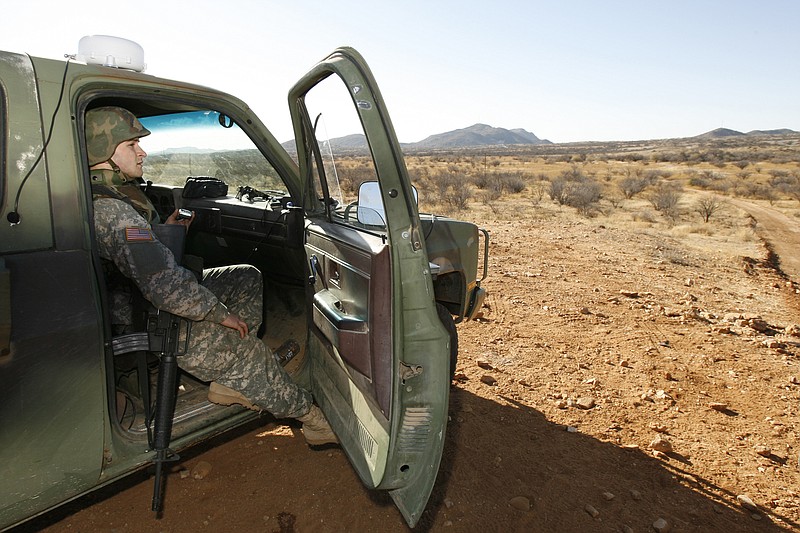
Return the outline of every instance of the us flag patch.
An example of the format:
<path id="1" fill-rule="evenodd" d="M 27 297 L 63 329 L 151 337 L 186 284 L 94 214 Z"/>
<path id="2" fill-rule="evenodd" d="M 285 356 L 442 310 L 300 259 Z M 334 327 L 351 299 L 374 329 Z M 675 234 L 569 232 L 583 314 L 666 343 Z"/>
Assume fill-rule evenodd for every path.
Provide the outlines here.
<path id="1" fill-rule="evenodd" d="M 127 242 L 139 242 L 152 241 L 154 240 L 153 235 L 150 229 L 145 228 L 133 227 L 126 227 L 125 230 L 125 237 Z"/>

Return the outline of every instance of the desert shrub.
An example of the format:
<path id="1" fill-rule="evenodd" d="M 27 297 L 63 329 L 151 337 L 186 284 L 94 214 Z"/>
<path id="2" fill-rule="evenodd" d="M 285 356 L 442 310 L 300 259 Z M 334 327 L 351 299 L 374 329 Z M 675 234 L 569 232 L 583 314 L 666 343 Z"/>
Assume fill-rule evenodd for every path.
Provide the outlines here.
<path id="1" fill-rule="evenodd" d="M 632 216 L 634 221 L 651 223 L 656 223 L 656 215 L 651 211 L 646 209 L 644 210 L 640 210 L 633 213 L 632 212 Z"/>
<path id="2" fill-rule="evenodd" d="M 644 175 L 644 179 L 649 183 L 654 183 L 662 179 L 666 179 L 672 176 L 672 172 L 667 170 L 655 169 L 657 170 L 648 170 Z"/>
<path id="3" fill-rule="evenodd" d="M 456 210 L 463 210 L 468 206 L 468 202 L 472 197 L 472 192 L 463 175 L 449 169 L 436 175 L 434 180 L 438 194 L 438 201 Z"/>
<path id="4" fill-rule="evenodd" d="M 566 200 L 565 197 L 566 180 L 560 178 L 556 178 L 550 182 L 548 189 L 548 194 L 549 198 L 560 205 L 564 205 Z"/>
<path id="5" fill-rule="evenodd" d="M 780 192 L 796 200 L 800 201 L 800 173 L 795 172 L 787 179 L 780 184 L 777 188 Z"/>
<path id="6" fill-rule="evenodd" d="M 576 208 L 580 214 L 586 216 L 592 213 L 602 196 L 602 188 L 596 181 L 587 179 L 579 182 L 571 183 L 568 188 L 567 201 L 567 205 Z"/>
<path id="7" fill-rule="evenodd" d="M 473 178 L 473 183 L 478 189 L 485 190 L 490 188 L 492 183 L 495 181 L 492 176 L 486 173 L 482 173 Z"/>
<path id="8" fill-rule="evenodd" d="M 708 223 L 712 216 L 723 208 L 723 202 L 717 195 L 707 195 L 697 200 L 694 205 L 694 209 L 701 217 L 705 223 Z"/>
<path id="9" fill-rule="evenodd" d="M 546 185 L 541 181 L 535 183 L 530 187 L 531 195 L 531 200 L 534 206 L 539 204 L 543 198 L 546 191 Z"/>
<path id="10" fill-rule="evenodd" d="M 525 181 L 517 174 L 513 175 L 505 176 L 503 180 L 502 179 L 503 187 L 507 192 L 511 193 L 516 194 L 520 193 L 525 190 Z"/>
<path id="11" fill-rule="evenodd" d="M 643 177 L 632 176 L 628 176 L 621 179 L 618 184 L 618 188 L 626 199 L 630 199 L 632 198 L 646 189 L 648 185 L 647 179 Z"/>
<path id="12" fill-rule="evenodd" d="M 480 195 L 480 199 L 483 204 L 488 206 L 493 212 L 497 213 L 498 209 L 496 203 L 496 201 L 500 199 L 502 193 L 498 188 L 492 187 L 485 190 L 481 191 Z"/>
<path id="13" fill-rule="evenodd" d="M 698 175 L 693 175 L 688 179 L 688 184 L 692 187 L 697 188 L 706 189 L 710 188 L 711 183 L 709 180 Z"/>
<path id="14" fill-rule="evenodd" d="M 648 200 L 654 209 L 668 218 L 673 219 L 677 218 L 678 212 L 677 206 L 683 193 L 681 188 L 678 184 L 662 182 L 656 185 L 648 196 Z"/>
<path id="15" fill-rule="evenodd" d="M 588 178 L 574 168 L 562 172 L 561 176 L 551 181 L 548 193 L 551 199 L 561 205 L 565 205 L 575 208 L 583 215 L 587 215 L 591 214 L 602 196 L 602 188 L 600 184 L 593 180 Z"/>

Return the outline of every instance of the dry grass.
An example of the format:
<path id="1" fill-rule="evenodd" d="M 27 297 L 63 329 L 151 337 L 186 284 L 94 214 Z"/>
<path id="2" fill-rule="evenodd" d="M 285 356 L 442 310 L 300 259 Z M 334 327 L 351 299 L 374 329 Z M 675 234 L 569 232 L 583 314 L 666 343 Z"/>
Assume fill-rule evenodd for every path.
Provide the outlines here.
<path id="1" fill-rule="evenodd" d="M 524 147 L 477 149 L 443 153 L 407 153 L 406 162 L 412 180 L 420 190 L 420 210 L 477 220 L 486 215 L 501 219 L 546 217 L 549 209 L 577 211 L 579 215 L 605 220 L 624 221 L 637 225 L 658 228 L 685 235 L 724 235 L 747 234 L 742 214 L 725 203 L 725 197 L 738 197 L 767 202 L 791 216 L 800 218 L 800 135 L 783 135 L 711 140 L 686 139 L 622 143 L 581 143 Z M 548 194 L 550 186 L 559 179 L 572 183 L 589 183 L 600 188 L 600 199 L 589 209 L 574 209 L 558 205 Z M 679 189 L 675 209 L 664 210 L 657 201 L 657 190 L 665 185 Z M 708 223 L 704 223 L 697 203 L 712 194 L 723 205 L 711 214 Z M 460 194 L 467 199 L 457 206 L 445 197 L 444 181 L 456 181 L 463 189 Z M 642 191 L 629 194 L 631 183 L 642 185 Z"/>

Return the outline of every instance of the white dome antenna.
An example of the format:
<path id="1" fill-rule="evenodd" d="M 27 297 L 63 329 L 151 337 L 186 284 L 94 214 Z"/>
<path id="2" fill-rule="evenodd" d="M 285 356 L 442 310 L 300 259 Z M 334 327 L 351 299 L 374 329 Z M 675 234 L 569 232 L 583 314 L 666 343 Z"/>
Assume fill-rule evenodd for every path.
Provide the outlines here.
<path id="1" fill-rule="evenodd" d="M 79 42 L 78 52 L 76 59 L 88 64 L 132 70 L 138 72 L 143 72 L 146 67 L 144 60 L 144 50 L 138 43 L 124 38 L 104 35 L 83 36 Z"/>

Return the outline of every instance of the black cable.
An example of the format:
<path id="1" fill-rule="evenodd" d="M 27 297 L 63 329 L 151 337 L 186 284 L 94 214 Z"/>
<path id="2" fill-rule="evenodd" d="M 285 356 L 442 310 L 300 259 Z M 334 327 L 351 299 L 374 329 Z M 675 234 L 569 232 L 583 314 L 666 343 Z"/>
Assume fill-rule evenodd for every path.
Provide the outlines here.
<path id="1" fill-rule="evenodd" d="M 60 95 L 53 113 L 47 137 L 39 154 L 29 170 L 20 183 L 15 199 L 14 210 L 8 213 L 7 219 L 12 226 L 20 223 L 21 218 L 18 212 L 19 201 L 21 193 L 28 179 L 41 160 L 52 137 L 56 116 L 62 102 L 65 88 L 65 82 L 70 62 L 72 56 L 67 55 L 66 58 L 67 59 L 62 77 Z"/>

